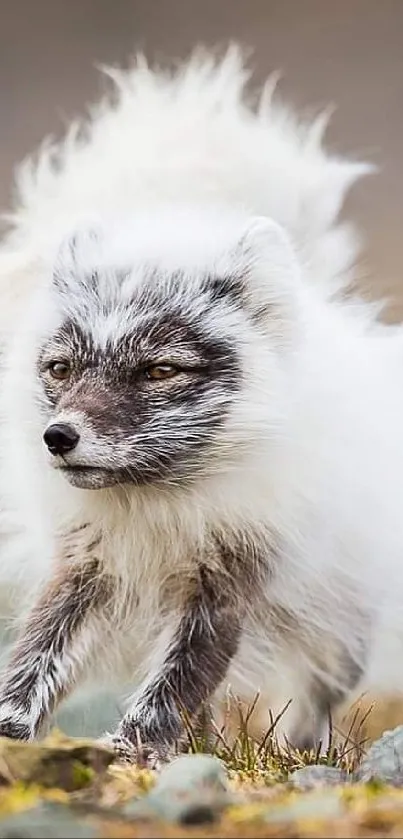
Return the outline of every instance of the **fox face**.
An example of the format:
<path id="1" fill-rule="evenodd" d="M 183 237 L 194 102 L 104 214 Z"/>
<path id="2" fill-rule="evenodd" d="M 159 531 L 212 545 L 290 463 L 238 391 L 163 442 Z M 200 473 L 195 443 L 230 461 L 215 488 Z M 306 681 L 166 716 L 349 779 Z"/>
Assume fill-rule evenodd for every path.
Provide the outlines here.
<path id="1" fill-rule="evenodd" d="M 258 349 L 264 318 L 278 319 L 278 306 L 254 289 L 262 260 L 262 222 L 240 231 L 239 224 L 226 223 L 224 241 L 209 222 L 191 224 L 185 248 L 178 245 L 176 261 L 168 258 L 176 243 L 169 241 L 169 255 L 158 242 L 158 225 L 154 230 L 154 251 L 137 254 L 135 249 L 124 265 L 114 258 L 116 245 L 89 232 L 67 243 L 58 258 L 50 291 L 55 320 L 53 328 L 39 347 L 36 372 L 40 385 L 42 412 L 47 419 L 43 437 L 51 465 L 61 471 L 72 485 L 87 488 L 99 488 L 116 484 L 185 481 L 228 464 L 238 456 L 241 443 L 236 427 L 245 428 L 245 398 L 249 383 L 273 364 L 273 348 L 262 357 Z M 191 247 L 192 234 L 198 243 L 197 259 Z M 145 242 L 134 226 L 133 237 Z M 186 233 L 181 225 L 175 226 L 182 236 Z M 166 241 L 166 223 L 160 222 Z M 251 350 L 258 339 L 257 355 Z M 206 252 L 200 247 L 205 236 Z"/>

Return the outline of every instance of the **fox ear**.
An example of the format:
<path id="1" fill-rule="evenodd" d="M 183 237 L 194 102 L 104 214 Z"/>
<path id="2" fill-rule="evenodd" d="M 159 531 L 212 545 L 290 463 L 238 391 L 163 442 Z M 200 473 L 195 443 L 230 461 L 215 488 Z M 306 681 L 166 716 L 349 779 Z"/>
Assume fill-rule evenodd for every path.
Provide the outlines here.
<path id="1" fill-rule="evenodd" d="M 66 293 L 75 283 L 84 282 L 88 286 L 91 282 L 91 275 L 85 269 L 86 265 L 90 262 L 89 257 L 93 254 L 95 249 L 99 249 L 101 238 L 100 232 L 94 228 L 90 228 L 83 231 L 78 231 L 74 232 L 63 240 L 57 252 L 55 262 L 53 274 L 53 281 L 54 285 L 59 292 Z"/>
<path id="2" fill-rule="evenodd" d="M 236 273 L 244 278 L 245 299 L 251 310 L 262 317 L 272 314 L 274 310 L 285 315 L 288 309 L 293 307 L 298 296 L 298 290 L 300 283 L 300 271 L 297 259 L 287 234 L 280 225 L 266 217 L 255 217 L 250 221 L 235 250 L 234 259 L 236 266 Z"/>

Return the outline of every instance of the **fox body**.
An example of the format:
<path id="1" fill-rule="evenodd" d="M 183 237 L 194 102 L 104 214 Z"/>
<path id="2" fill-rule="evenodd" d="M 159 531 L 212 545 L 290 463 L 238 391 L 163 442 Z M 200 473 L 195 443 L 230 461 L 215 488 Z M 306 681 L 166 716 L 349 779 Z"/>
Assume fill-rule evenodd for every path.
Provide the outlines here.
<path id="1" fill-rule="evenodd" d="M 205 702 L 219 709 L 229 689 L 247 704 L 258 694 L 261 729 L 292 699 L 281 723 L 285 736 L 299 747 L 321 740 L 329 711 L 367 687 L 401 687 L 396 660 L 403 646 L 403 527 L 400 509 L 403 492 L 403 332 L 380 324 L 370 306 L 341 294 L 352 276 L 357 247 L 355 232 L 337 221 L 346 190 L 371 167 L 331 157 L 322 148 L 323 119 L 307 127 L 271 98 L 270 82 L 254 106 L 245 93 L 246 73 L 238 51 L 232 48 L 220 62 L 199 53 L 174 73 L 151 70 L 142 59 L 127 73 L 112 71 L 116 93 L 97 107 L 85 127 L 73 128 L 61 146 L 44 149 L 35 163 L 25 163 L 18 174 L 19 201 L 0 251 L 1 332 L 3 348 L 1 393 L 2 575 L 6 581 L 18 575 L 33 600 L 0 685 L 0 733 L 25 740 L 36 736 L 60 700 L 91 673 L 134 683 L 127 712 L 111 739 L 119 757 L 135 761 L 148 751 L 162 756 L 183 734 L 183 717 L 196 717 Z"/>

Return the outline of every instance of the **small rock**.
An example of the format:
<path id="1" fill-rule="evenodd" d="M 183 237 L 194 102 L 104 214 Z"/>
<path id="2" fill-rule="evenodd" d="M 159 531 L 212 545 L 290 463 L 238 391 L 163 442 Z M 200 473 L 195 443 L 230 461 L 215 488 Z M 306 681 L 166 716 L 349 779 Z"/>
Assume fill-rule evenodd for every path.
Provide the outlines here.
<path id="1" fill-rule="evenodd" d="M 219 818 L 222 810 L 232 802 L 232 797 L 228 789 L 225 769 L 217 758 L 207 755 L 202 754 L 184 756 L 177 758 L 164 768 L 159 776 L 156 784 L 147 797 L 127 804 L 124 811 L 126 816 L 133 819 L 156 819 L 188 825 L 193 825 L 212 822 Z"/>
<path id="2" fill-rule="evenodd" d="M 223 764 L 215 757 L 205 754 L 183 755 L 171 761 L 163 770 L 157 780 L 154 790 L 160 792 L 167 789 L 172 790 L 193 791 L 196 787 L 200 790 L 207 788 L 222 792 L 227 792 L 227 774 Z"/>
<path id="3" fill-rule="evenodd" d="M 51 804 L 42 804 L 37 807 L 8 817 L 0 820 L 0 839 L 73 839 L 96 839 L 97 833 L 93 828 L 71 812 L 67 806 Z"/>
<path id="4" fill-rule="evenodd" d="M 355 779 L 362 782 L 367 782 L 373 780 L 380 782 L 387 783 L 397 787 L 403 786 L 403 724 L 390 731 L 386 731 L 381 738 L 375 741 L 369 749 L 366 756 L 357 770 L 355 774 Z"/>
<path id="5" fill-rule="evenodd" d="M 105 771 L 114 759 L 114 755 L 112 751 L 102 747 L 92 741 L 70 738 L 54 733 L 41 742 L 24 743 L 0 737 L 0 782 L 4 784 L 11 783 L 15 778 L 26 783 L 35 783 L 45 787 L 57 787 L 69 792 L 77 790 L 89 785 L 96 776 Z"/>
<path id="6" fill-rule="evenodd" d="M 309 765 L 296 770 L 289 776 L 288 780 L 294 788 L 305 791 L 320 787 L 326 787 L 339 785 L 348 782 L 348 776 L 346 772 L 338 768 L 319 764 L 320 765 Z"/>
<path id="7" fill-rule="evenodd" d="M 344 807 L 338 791 L 334 790 L 319 791 L 305 796 L 298 797 L 298 799 L 286 804 L 274 806 L 270 808 L 265 816 L 265 822 L 270 823 L 285 824 L 314 819 L 316 821 L 325 821 L 331 819 L 342 817 L 344 813 Z"/>

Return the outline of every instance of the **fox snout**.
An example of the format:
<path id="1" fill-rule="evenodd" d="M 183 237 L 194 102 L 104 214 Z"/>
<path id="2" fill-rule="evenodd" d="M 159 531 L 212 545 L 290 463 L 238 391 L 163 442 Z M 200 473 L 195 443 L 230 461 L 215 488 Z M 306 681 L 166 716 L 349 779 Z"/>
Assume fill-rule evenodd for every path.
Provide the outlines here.
<path id="1" fill-rule="evenodd" d="M 68 423 L 55 423 L 47 427 L 43 435 L 43 439 L 50 453 L 55 456 L 63 455 L 73 450 L 79 442 L 80 436 L 74 426 Z"/>

